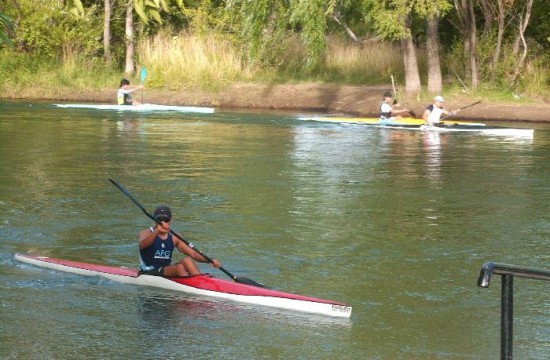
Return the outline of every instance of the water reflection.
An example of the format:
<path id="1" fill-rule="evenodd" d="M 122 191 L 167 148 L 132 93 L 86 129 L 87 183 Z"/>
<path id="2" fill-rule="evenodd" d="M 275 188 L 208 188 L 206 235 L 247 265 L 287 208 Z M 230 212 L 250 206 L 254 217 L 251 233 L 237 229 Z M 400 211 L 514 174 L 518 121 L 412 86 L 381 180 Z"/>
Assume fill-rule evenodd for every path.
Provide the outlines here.
<path id="1" fill-rule="evenodd" d="M 124 133 L 125 132 L 131 132 L 140 133 L 140 135 L 143 131 L 143 125 L 142 127 L 143 122 L 139 120 L 127 118 L 127 119 L 117 121 L 117 130 Z"/>
<path id="2" fill-rule="evenodd" d="M 441 180 L 442 152 L 442 135 L 438 132 L 428 131 L 424 131 L 422 134 L 422 139 L 424 154 L 424 163 L 426 170 L 426 174 L 427 180 L 434 184 L 439 184 Z"/>
<path id="3" fill-rule="evenodd" d="M 156 289 L 144 289 L 138 293 L 138 309 L 142 323 L 142 327 L 152 332 L 161 331 L 167 328 L 181 328 L 197 321 L 211 320 L 238 322 L 263 321 L 277 322 L 284 324 L 290 323 L 311 327 L 337 326 L 343 328 L 351 328 L 352 320 L 345 318 L 336 318 L 256 305 L 233 302 L 228 300 L 202 297 L 185 294 L 179 294 Z"/>
<path id="4" fill-rule="evenodd" d="M 204 314 L 219 311 L 225 307 L 227 310 L 227 305 L 194 297 L 186 297 L 162 290 L 156 290 L 152 291 L 148 289 L 138 292 L 137 298 L 138 310 L 144 327 L 153 332 L 161 331 L 167 327 L 181 327 L 182 319 L 189 318 L 191 323 L 193 319 L 201 318 Z"/>

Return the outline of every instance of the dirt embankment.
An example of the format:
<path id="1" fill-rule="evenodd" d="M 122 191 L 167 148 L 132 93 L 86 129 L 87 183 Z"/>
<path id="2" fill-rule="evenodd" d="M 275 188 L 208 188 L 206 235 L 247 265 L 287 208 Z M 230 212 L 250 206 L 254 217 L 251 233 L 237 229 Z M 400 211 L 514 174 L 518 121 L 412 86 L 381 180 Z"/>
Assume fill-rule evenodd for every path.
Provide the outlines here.
<path id="1" fill-rule="evenodd" d="M 234 84 L 217 92 L 210 92 L 198 90 L 171 91 L 152 89 L 144 89 L 144 102 L 169 105 L 211 106 L 226 108 L 271 109 L 309 111 L 367 116 L 376 115 L 384 91 L 391 90 L 391 86 L 353 86 L 347 85 L 307 83 L 305 84 Z M 550 99 L 532 99 L 529 104 L 522 102 L 494 103 L 483 101 L 475 106 L 460 112 L 459 117 L 474 120 L 506 120 L 540 122 L 550 122 Z M 59 101 L 115 103 L 116 88 L 101 90 L 87 90 L 77 91 L 73 89 L 66 91 L 61 90 L 48 99 Z M 447 97 L 445 105 L 447 109 L 454 110 L 481 100 L 463 95 Z M 402 101 L 403 105 L 420 115 L 430 101 Z M 141 101 L 141 92 L 137 91 L 134 98 Z M 25 98 L 33 98 L 30 96 L 21 95 Z"/>

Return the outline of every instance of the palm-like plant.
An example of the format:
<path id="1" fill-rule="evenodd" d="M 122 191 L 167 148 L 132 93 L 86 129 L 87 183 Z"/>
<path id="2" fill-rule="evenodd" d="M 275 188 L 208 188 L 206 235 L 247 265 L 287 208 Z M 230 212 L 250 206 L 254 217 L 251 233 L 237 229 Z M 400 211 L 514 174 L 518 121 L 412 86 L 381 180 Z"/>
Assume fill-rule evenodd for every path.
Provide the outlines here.
<path id="1" fill-rule="evenodd" d="M 151 18 L 158 23 L 162 23 L 160 11 L 169 12 L 169 3 L 175 3 L 180 9 L 183 4 L 183 0 L 125 0 L 126 12 L 126 58 L 125 73 L 130 74 L 134 73 L 134 35 L 133 12 L 138 15 L 142 22 L 147 23 Z M 106 57 L 106 61 L 110 62 L 110 17 L 111 1 L 105 0 L 105 14 L 104 45 Z M 67 11 L 77 17 L 83 17 L 85 13 L 81 0 L 63 0 Z"/>
<path id="2" fill-rule="evenodd" d="M 5 43 L 10 45 L 12 44 L 10 39 L 8 35 L 9 30 L 12 26 L 12 22 L 11 18 L 6 15 L 2 13 L 0 13 L 0 44 Z"/>

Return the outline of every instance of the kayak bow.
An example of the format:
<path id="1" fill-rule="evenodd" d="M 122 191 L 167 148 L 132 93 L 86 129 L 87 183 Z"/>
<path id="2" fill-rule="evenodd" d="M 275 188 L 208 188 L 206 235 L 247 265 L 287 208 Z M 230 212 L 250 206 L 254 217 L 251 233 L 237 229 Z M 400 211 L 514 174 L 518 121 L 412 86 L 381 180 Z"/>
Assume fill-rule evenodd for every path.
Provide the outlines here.
<path id="1" fill-rule="evenodd" d="M 334 317 L 349 318 L 351 314 L 352 308 L 344 303 L 304 296 L 263 288 L 233 282 L 216 278 L 208 274 L 202 274 L 193 276 L 168 278 L 148 275 L 139 275 L 136 270 L 124 267 L 115 267 L 51 258 L 50 257 L 15 254 L 15 260 L 45 268 L 87 276 L 97 276 L 107 278 L 116 282 L 161 288 L 183 292 L 196 295 L 227 299 L 238 302 L 322 315 Z"/>

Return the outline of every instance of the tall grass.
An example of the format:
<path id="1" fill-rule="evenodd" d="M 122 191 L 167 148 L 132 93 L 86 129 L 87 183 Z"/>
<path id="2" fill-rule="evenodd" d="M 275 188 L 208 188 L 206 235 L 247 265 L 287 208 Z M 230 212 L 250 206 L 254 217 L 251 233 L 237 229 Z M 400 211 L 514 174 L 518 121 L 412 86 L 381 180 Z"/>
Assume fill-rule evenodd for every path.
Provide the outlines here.
<path id="1" fill-rule="evenodd" d="M 231 41 L 218 36 L 199 37 L 187 34 L 172 36 L 166 33 L 161 33 L 140 42 L 138 49 L 141 65 L 148 69 L 147 86 L 152 87 L 160 87 L 176 90 L 187 87 L 219 88 L 236 81 L 284 82 L 305 81 L 342 82 L 356 84 L 367 84 L 387 82 L 392 74 L 402 79 L 403 74 L 402 55 L 398 46 L 381 42 L 358 44 L 335 38 L 329 39 L 325 61 L 314 70 L 305 71 L 306 50 L 297 36 L 290 36 L 277 45 L 277 52 L 265 50 L 261 59 L 253 64 L 247 64 L 244 50 L 235 46 Z"/>
<path id="2" fill-rule="evenodd" d="M 215 91 L 235 82 L 272 82 L 287 83 L 299 81 L 340 83 L 360 85 L 389 84 L 392 74 L 399 85 L 404 83 L 403 57 L 399 45 L 385 42 L 352 43 L 346 39 L 330 36 L 325 57 L 316 68 L 306 70 L 306 50 L 297 36 L 290 36 L 267 49 L 261 61 L 249 62 L 245 47 L 240 46 L 229 38 L 213 34 L 198 36 L 184 32 L 175 37 L 166 32 L 142 40 L 138 43 L 136 56 L 138 64 L 147 68 L 147 87 L 171 90 L 198 88 Z M 70 89 L 95 89 L 116 88 L 123 74 L 122 69 L 108 68 L 100 57 L 86 58 L 77 52 L 66 51 L 59 60 L 28 53 L 19 53 L 9 49 L 0 49 L 0 91 L 3 97 L 39 97 L 40 92 L 44 97 Z M 519 88 L 526 93 L 548 93 L 549 74 L 547 70 L 550 58 L 540 56 L 528 61 Z M 463 73 L 456 71 L 464 64 L 457 61 L 457 48 L 450 55 L 442 57 L 442 68 L 447 71 L 446 86 L 450 91 L 458 83 L 457 75 L 467 82 Z M 426 83 L 426 64 L 424 51 L 418 51 L 418 62 L 422 78 Z M 491 88 L 489 83 L 484 83 L 478 91 L 495 93 L 505 87 Z M 139 72 L 129 79 L 134 83 L 139 82 Z M 509 86 L 505 92 L 511 97 Z"/>
<path id="3" fill-rule="evenodd" d="M 329 38 L 325 64 L 325 72 L 327 75 L 327 81 L 334 81 L 355 84 L 370 84 L 387 83 L 392 75 L 398 78 L 402 79 L 404 74 L 403 65 L 403 58 L 401 50 L 398 46 L 392 43 L 382 42 L 351 43 L 347 41 L 337 38 Z"/>
<path id="4" fill-rule="evenodd" d="M 0 72 L 2 76 L 0 80 L 0 92 L 2 97 L 16 97 L 47 98 L 69 89 L 68 91 L 79 89 L 99 89 L 117 87 L 121 76 L 118 71 L 106 68 L 101 59 L 83 59 L 78 54 L 68 57 L 62 62 L 43 55 L 42 56 L 26 53 L 18 53 L 12 50 L 4 49 L 0 54 Z"/>
<path id="5" fill-rule="evenodd" d="M 141 41 L 138 47 L 141 63 L 147 68 L 148 74 L 147 84 L 149 87 L 166 88 L 173 90 L 179 90 L 185 87 L 198 87 L 216 89 L 235 81 L 244 81 L 252 79 L 253 73 L 243 62 L 241 52 L 233 46 L 231 42 L 220 37 L 212 36 L 199 37 L 190 35 L 171 36 L 165 33 L 161 33 Z"/>

